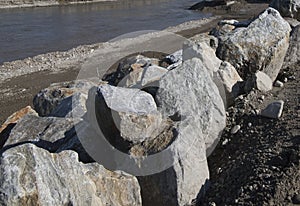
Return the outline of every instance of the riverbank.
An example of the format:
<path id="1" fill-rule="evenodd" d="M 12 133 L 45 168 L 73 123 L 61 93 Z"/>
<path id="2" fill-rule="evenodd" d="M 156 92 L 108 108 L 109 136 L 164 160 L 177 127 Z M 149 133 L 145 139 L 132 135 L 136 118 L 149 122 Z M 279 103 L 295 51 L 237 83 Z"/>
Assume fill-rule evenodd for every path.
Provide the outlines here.
<path id="1" fill-rule="evenodd" d="M 33 57 L 29 57 L 22 60 L 7 62 L 0 66 L 0 115 L 0 124 L 2 124 L 9 115 L 18 110 L 28 105 L 32 105 L 32 99 L 37 92 L 53 83 L 58 82 L 74 80 L 77 76 L 85 59 L 95 54 L 98 50 L 102 50 L 111 46 L 110 42 L 87 45 L 83 45 L 64 52 L 54 52 L 43 54 Z M 210 18 L 187 22 L 167 29 L 164 31 L 176 33 L 187 38 L 198 33 L 207 32 L 213 28 L 221 18 L 220 16 Z M 146 39 L 147 35 L 135 38 L 134 41 Z M 113 44 L 121 46 L 126 44 L 126 40 L 121 43 L 116 42 Z M 133 41 L 131 38 L 127 42 Z"/>
<path id="2" fill-rule="evenodd" d="M 203 197 L 199 195 L 199 201 L 193 201 L 193 205 L 295 205 L 300 203 L 300 180 L 299 169 L 300 163 L 299 120 L 299 94 L 298 90 L 300 81 L 299 71 L 300 65 L 299 60 L 291 65 L 294 50 L 299 47 L 298 35 L 295 35 L 294 45 L 290 43 L 291 48 L 285 56 L 292 56 L 285 59 L 277 79 L 281 86 L 272 88 L 268 91 L 261 91 L 254 89 L 250 92 L 242 91 L 238 97 L 234 99 L 233 105 L 226 110 L 226 127 L 216 148 L 208 159 L 209 165 L 209 178 L 210 186 Z M 1 66 L 0 73 L 1 82 L 0 101 L 1 115 L 8 111 L 14 112 L 27 105 L 32 105 L 32 99 L 40 89 L 48 87 L 50 83 L 67 81 L 76 79 L 78 72 L 82 70 L 87 59 L 92 60 L 92 57 L 114 58 L 113 54 L 131 44 L 139 45 L 144 43 L 148 40 L 162 35 L 164 31 L 147 34 L 133 38 L 89 45 L 80 46 L 65 52 L 54 52 L 12 62 L 8 62 Z M 68 136 L 73 135 L 77 138 L 74 131 L 60 122 L 63 118 L 60 113 L 52 123 L 47 123 L 52 117 L 29 117 L 29 121 L 25 119 L 22 123 L 12 124 L 13 130 L 8 127 L 7 133 L 3 132 L 12 148 L 6 147 L 2 159 L 3 170 L 9 168 L 14 160 L 12 172 L 19 168 L 20 174 L 25 171 L 22 166 L 31 157 L 42 159 L 33 168 L 32 177 L 37 176 L 41 165 L 47 165 L 42 171 L 50 171 L 49 166 L 44 162 L 51 162 L 51 168 L 58 168 L 52 166 L 54 161 L 48 161 L 46 154 L 41 157 L 40 151 L 27 145 L 41 143 L 39 150 L 43 151 L 41 145 L 45 144 L 52 155 L 59 155 L 54 158 L 61 160 L 61 155 L 65 153 L 60 149 L 54 149 L 57 144 L 65 150 L 74 149 L 77 153 L 78 147 L 73 140 L 69 142 Z M 225 19 L 249 19 L 261 12 L 266 4 L 251 5 L 245 7 L 254 9 L 241 15 L 234 11 L 210 18 L 197 21 L 188 22 L 165 30 L 188 38 L 201 33 L 207 33 L 219 25 L 217 32 L 222 32 L 222 26 L 219 21 Z M 284 26 L 281 32 L 289 34 L 289 25 L 280 16 L 277 12 L 269 9 L 265 16 L 259 19 L 262 23 L 256 22 L 256 25 L 249 26 L 244 23 L 232 25 L 232 21 L 224 21 L 223 29 L 234 29 L 239 26 L 244 27 L 251 27 L 248 33 L 250 38 L 257 34 L 259 40 L 270 37 L 277 36 L 276 30 Z M 199 171 L 198 167 L 199 153 L 196 158 L 181 162 L 182 167 L 185 175 L 182 179 L 184 183 L 194 182 L 201 177 L 193 173 L 188 173 L 190 168 Z M 282 104 L 277 118 L 272 119 L 262 115 L 262 111 L 277 100 L 281 100 Z M 134 188 L 141 186 L 143 205 L 151 205 L 156 204 L 147 200 L 160 193 L 150 188 L 149 191 L 142 190 L 148 187 L 139 178 L 139 183 Z M 209 78 L 204 80 L 203 84 L 187 87 L 187 91 L 193 88 L 201 88 L 200 97 L 205 92 L 209 93 L 213 90 L 206 91 Z M 158 47 L 175 50 L 179 48 L 167 41 L 157 43 Z M 41 93 L 51 96 L 60 96 L 61 92 L 54 92 L 49 88 Z M 173 87 L 175 81 L 179 84 L 190 78 L 169 80 L 167 86 Z M 11 188 L 18 187 L 13 180 L 24 175 L 20 175 L 8 179 Z M 80 185 L 82 181 L 76 181 L 72 179 L 70 188 L 78 188 L 72 184 Z M 235 49 L 229 49 L 229 61 L 234 57 Z M 273 30 L 272 25 L 279 19 L 282 24 Z M 55 191 L 64 191 L 60 188 L 51 186 L 56 184 L 46 184 Z M 192 82 L 202 81 L 204 75 L 198 75 Z M 22 159 L 10 158 L 16 154 L 22 154 Z M 192 167 L 184 168 L 186 162 L 193 162 Z M 189 132 L 199 133 L 199 129 L 189 128 Z M 137 63 L 133 64 L 129 63 L 132 69 L 141 66 Z M 90 61 L 92 68 L 98 67 L 97 62 Z M 57 131 L 61 133 L 62 139 L 55 139 Z M 65 171 L 72 167 L 60 163 Z M 258 55 L 252 63 L 257 65 L 259 59 Z M 45 126 L 36 125 L 37 122 L 46 122 Z M 184 192 L 190 189 L 192 184 L 187 184 Z M 75 161 L 65 160 L 76 166 L 77 157 Z M 35 180 L 47 179 L 48 175 L 43 175 L 42 177 Z M 134 192 L 130 191 L 127 193 L 139 195 L 139 191 Z M 263 48 L 258 47 L 262 50 L 269 44 L 263 42 Z M 149 179 L 144 179 L 146 183 L 154 183 Z M 142 205 L 141 200 L 136 200 L 137 205 Z M 66 178 L 74 173 L 68 172 Z M 279 48 L 270 46 L 270 50 Z M 47 135 L 52 138 L 43 139 Z M 111 194 L 119 194 L 114 190 Z M 253 46 L 253 52 L 258 51 Z M 267 53 L 261 52 L 262 57 Z M 198 71 L 206 67 L 199 67 Z M 176 87 L 173 91 L 180 91 Z M 84 177 L 91 173 L 84 173 Z M 122 193 L 127 194 L 125 188 Z M 263 32 L 265 24 L 267 29 Z M 83 135 L 88 132 L 83 130 Z M 270 19 L 264 19 L 270 15 Z M 242 36 L 242 40 L 248 37 Z M 160 184 L 154 184 L 156 188 Z M 254 27 L 256 32 L 251 31 Z M 210 116 L 216 118 L 215 114 Z M 65 88 L 70 88 L 68 84 Z M 187 147 L 182 147 L 185 151 Z"/>
<path id="3" fill-rule="evenodd" d="M 0 66 L 0 126 L 6 119 L 6 118 L 14 112 L 28 105 L 32 105 L 32 100 L 35 94 L 42 89 L 48 86 L 52 83 L 73 80 L 76 78 L 85 59 L 94 54 L 97 50 L 109 45 L 109 43 L 99 43 L 88 45 L 82 45 L 67 51 L 59 52 L 52 52 L 10 62 L 6 62 Z M 172 32 L 187 38 L 189 38 L 197 34 L 208 32 L 215 27 L 221 19 L 232 19 L 245 20 L 258 14 L 269 6 L 266 4 L 246 4 L 244 9 L 239 12 L 235 11 L 231 12 L 228 10 L 226 14 L 218 15 L 208 18 L 186 22 L 166 29 L 165 31 Z"/>
<path id="4" fill-rule="evenodd" d="M 26 0 L 21 0 L 9 1 L 5 0 L 0 2 L 0 9 L 22 8 L 35 7 L 40 7 L 53 6 L 64 5 L 83 4 L 106 2 L 115 2 L 118 0 L 74 0 L 76 1 L 70 0 Z"/>

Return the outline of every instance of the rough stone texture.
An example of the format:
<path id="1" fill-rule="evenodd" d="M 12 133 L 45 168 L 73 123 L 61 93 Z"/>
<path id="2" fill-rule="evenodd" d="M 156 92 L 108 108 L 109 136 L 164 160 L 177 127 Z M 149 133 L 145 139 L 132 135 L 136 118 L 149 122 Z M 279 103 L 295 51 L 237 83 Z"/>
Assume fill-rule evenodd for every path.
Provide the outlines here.
<path id="1" fill-rule="evenodd" d="M 289 23 L 292 28 L 297 27 L 299 24 L 300 26 L 300 22 L 298 20 L 291 18 L 287 17 L 283 18 Z"/>
<path id="2" fill-rule="evenodd" d="M 216 56 L 214 46 L 217 41 L 214 37 L 203 34 L 202 35 L 198 35 L 190 40 L 185 42 L 183 46 L 183 59 L 184 61 L 195 57 L 200 59 L 205 67 L 210 73 L 210 74 L 218 88 L 220 94 L 223 100 L 225 107 L 232 104 L 233 100 L 239 93 L 239 85 L 234 86 L 237 82 L 242 80 L 237 72 L 234 67 L 227 62 L 223 62 Z"/>
<path id="3" fill-rule="evenodd" d="M 122 80 L 133 71 L 148 67 L 152 65 L 154 65 L 158 64 L 158 60 L 154 58 L 149 58 L 142 55 L 135 55 L 137 56 L 132 56 L 124 59 L 120 61 L 116 68 L 116 69 L 112 67 L 109 71 L 108 70 L 104 76 L 103 76 L 102 80 L 106 81 L 110 84 L 116 86 L 120 83 L 121 79 Z"/>
<path id="4" fill-rule="evenodd" d="M 145 141 L 143 140 L 148 140 L 156 137 L 152 135 L 160 126 L 162 122 L 162 119 L 160 114 L 159 113 L 155 114 L 142 115 L 121 113 L 120 116 L 121 121 L 120 122 L 120 128 L 121 136 L 125 139 L 134 143 L 139 143 Z"/>
<path id="5" fill-rule="evenodd" d="M 229 62 L 235 67 L 243 79 L 247 79 L 248 75 L 257 71 L 260 70 L 266 73 L 274 82 L 282 65 L 289 43 L 289 34 L 291 29 L 288 23 L 280 16 L 279 12 L 269 7 L 265 12 L 262 13 L 259 17 L 249 24 L 249 26 L 245 28 L 238 28 L 230 32 L 226 33 L 224 37 L 220 38 L 219 45 L 217 51 L 217 56 L 221 59 Z"/>
<path id="6" fill-rule="evenodd" d="M 298 25 L 292 30 L 291 34 L 289 47 L 287 53 L 287 54 L 285 57 L 284 63 L 283 67 L 287 67 L 288 66 L 296 63 L 300 61 L 300 25 Z"/>
<path id="7" fill-rule="evenodd" d="M 248 83 L 247 81 L 248 86 L 247 91 L 251 90 L 253 87 L 261 91 L 267 92 L 268 91 L 272 90 L 273 86 L 271 85 L 273 85 L 272 81 L 268 75 L 263 72 L 258 71 L 253 77 L 252 79 L 248 79 Z M 251 82 L 251 85 L 249 85 L 249 82 Z"/>
<path id="8" fill-rule="evenodd" d="M 160 65 L 161 66 L 162 66 L 168 69 L 169 70 L 171 70 L 175 68 L 181 64 L 182 62 L 182 54 L 183 50 L 181 50 L 183 49 L 179 50 L 171 54 L 166 56 L 165 58 L 161 60 Z"/>
<path id="9" fill-rule="evenodd" d="M 208 72 L 200 59 L 194 58 L 184 62 L 182 65 L 172 70 L 165 75 L 160 82 L 160 87 L 158 91 L 157 98 L 164 116 L 169 116 L 179 122 L 178 129 L 178 136 L 171 146 L 171 155 L 174 160 L 175 164 L 166 171 L 151 176 L 141 177 L 139 180 L 144 192 L 143 199 L 146 199 L 146 205 L 151 203 L 155 205 L 183 205 L 191 202 L 205 187 L 205 182 L 209 177 L 206 157 L 217 141 L 220 133 L 225 126 L 225 111 L 223 103 L 216 86 L 213 82 Z"/>
<path id="10" fill-rule="evenodd" d="M 105 131 L 107 131 L 107 136 L 114 138 L 121 136 L 125 140 L 135 143 L 139 143 L 149 138 L 153 138 L 152 133 L 158 128 L 159 128 L 162 121 L 161 115 L 158 113 L 156 103 L 151 95 L 138 89 L 117 87 L 109 85 L 102 85 L 98 87 L 97 98 L 97 120 L 100 127 Z M 123 141 L 123 145 L 119 145 L 122 147 L 125 145 Z"/>
<path id="11" fill-rule="evenodd" d="M 133 88 L 137 88 L 141 89 L 145 87 L 158 86 L 157 82 L 161 79 L 161 78 L 168 70 L 168 69 L 155 65 L 154 65 L 144 68 L 141 67 L 131 72 L 123 79 L 121 81 L 118 85 L 119 86 L 129 87 Z"/>
<path id="12" fill-rule="evenodd" d="M 294 18 L 298 20 L 300 20 L 300 0 L 273 0 L 270 5 L 270 7 L 272 7 L 279 11 L 282 16 L 285 17 L 289 17 Z"/>
<path id="13" fill-rule="evenodd" d="M 203 64 L 206 68 L 211 74 L 211 76 L 213 76 L 213 72 L 216 72 L 219 68 L 222 61 L 216 57 L 215 50 L 208 45 L 205 41 L 196 41 L 198 42 L 187 40 L 189 41 L 184 42 L 183 49 L 183 61 L 185 61 L 194 58 L 199 58 L 203 63 Z"/>
<path id="14" fill-rule="evenodd" d="M 9 137 L 11 131 L 15 126 L 23 117 L 27 115 L 38 116 L 38 114 L 29 106 L 26 107 L 14 113 L 10 116 L 7 119 L 4 123 L 0 128 L 0 149 L 2 149 L 2 148 Z"/>
<path id="15" fill-rule="evenodd" d="M 280 100 L 279 101 L 275 101 L 268 105 L 265 109 L 261 111 L 261 115 L 265 117 L 276 119 L 280 118 L 282 114 L 283 109 L 284 101 Z"/>
<path id="16" fill-rule="evenodd" d="M 214 75 L 214 81 L 218 87 L 221 96 L 226 106 L 230 106 L 233 102 L 234 99 L 241 93 L 241 89 L 239 83 L 243 81 L 236 70 L 235 69 L 230 63 L 226 62 L 222 62 L 218 70 Z M 223 90 L 225 94 L 223 96 Z"/>
<path id="17" fill-rule="evenodd" d="M 104 85 L 106 84 L 98 86 L 98 91 L 99 95 L 103 97 L 107 105 L 110 109 L 119 112 L 121 112 L 139 114 L 143 114 L 156 113 L 157 111 L 157 107 L 152 96 L 149 94 L 145 92 L 138 89 L 128 88 L 115 87 L 110 85 Z"/>
<path id="18" fill-rule="evenodd" d="M 4 123 L 0 128 L 0 133 L 10 124 L 14 124 L 16 123 L 26 115 L 30 114 L 31 115 L 36 115 L 36 116 L 38 115 L 35 110 L 33 110 L 30 106 L 26 106 L 28 107 L 23 108 L 20 110 L 14 113 L 10 116 L 7 119 Z"/>
<path id="19" fill-rule="evenodd" d="M 33 115 L 26 115 L 21 119 L 11 131 L 9 137 L 6 142 L 4 146 L 10 146 L 26 142 L 33 142 L 37 144 L 50 151 L 54 151 L 66 141 L 73 136 L 68 134 L 68 131 L 72 129 L 78 120 L 77 121 L 73 119 L 69 118 L 45 117 L 41 117 Z"/>
<path id="20" fill-rule="evenodd" d="M 1 155 L 0 162 L 0 205 L 79 205 L 117 205 L 122 206 L 141 205 L 140 189 L 136 178 L 121 172 L 110 172 L 97 163 L 85 164 L 78 162 L 78 158 L 77 153 L 70 151 L 64 151 L 58 154 L 53 154 L 32 144 L 25 144 L 4 151 Z"/>
<path id="21" fill-rule="evenodd" d="M 40 91 L 34 98 L 33 102 L 34 108 L 40 116 L 45 116 L 68 117 L 72 117 L 72 112 L 74 111 L 79 112 L 83 114 L 86 110 L 85 106 L 85 102 L 87 97 L 87 93 L 90 88 L 96 84 L 91 81 L 86 81 L 82 80 L 78 81 L 60 83 L 56 83 L 51 85 L 47 88 Z"/>
<path id="22" fill-rule="evenodd" d="M 160 87 L 157 95 L 157 99 L 162 109 L 163 115 L 170 116 L 178 115 L 182 120 L 191 116 L 196 116 L 196 121 L 203 126 L 202 132 L 205 133 L 210 130 L 205 137 L 205 142 L 208 148 L 213 144 L 220 131 L 222 131 L 225 124 L 225 109 L 221 97 L 215 84 L 210 76 L 208 71 L 200 59 L 194 58 L 187 61 L 184 65 L 177 68 L 173 71 L 168 72 L 160 82 Z"/>

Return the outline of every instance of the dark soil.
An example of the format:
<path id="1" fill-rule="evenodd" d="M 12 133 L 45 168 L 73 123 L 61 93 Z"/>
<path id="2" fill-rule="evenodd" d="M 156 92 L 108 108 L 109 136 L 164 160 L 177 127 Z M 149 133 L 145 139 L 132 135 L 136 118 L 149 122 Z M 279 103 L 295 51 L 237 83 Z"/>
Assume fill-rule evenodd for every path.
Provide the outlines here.
<path id="1" fill-rule="evenodd" d="M 208 158 L 211 178 L 211 184 L 206 197 L 198 203 L 201 205 L 295 205 L 299 201 L 300 187 L 300 82 L 300 62 L 282 71 L 286 75 L 291 77 L 283 88 L 275 88 L 270 92 L 265 94 L 258 91 L 254 91 L 237 99 L 234 106 L 228 109 L 227 126 L 217 147 L 210 157 Z M 278 120 L 265 118 L 258 115 L 256 110 L 260 110 L 274 100 L 283 100 L 285 103 L 282 117 Z M 231 128 L 236 125 L 240 125 L 241 129 L 235 134 L 231 134 Z"/>

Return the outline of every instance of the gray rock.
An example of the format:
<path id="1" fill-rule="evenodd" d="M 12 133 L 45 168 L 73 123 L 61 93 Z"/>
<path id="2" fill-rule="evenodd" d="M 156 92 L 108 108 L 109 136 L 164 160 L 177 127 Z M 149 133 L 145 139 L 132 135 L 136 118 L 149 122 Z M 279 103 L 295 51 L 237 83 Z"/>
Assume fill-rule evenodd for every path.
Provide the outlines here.
<path id="1" fill-rule="evenodd" d="M 89 89 L 96 84 L 91 81 L 83 80 L 78 81 L 66 82 L 60 83 L 56 83 L 49 86 L 49 87 L 42 90 L 35 96 L 33 102 L 34 108 L 40 116 L 45 116 L 66 117 L 72 117 L 72 112 L 77 112 L 83 115 L 86 111 L 85 100 L 86 102 L 87 94 Z"/>
<path id="2" fill-rule="evenodd" d="M 272 90 L 272 81 L 268 75 L 263 72 L 258 71 L 255 75 L 255 87 L 259 90 L 265 92 Z"/>
<path id="3" fill-rule="evenodd" d="M 208 45 L 213 49 L 216 51 L 218 44 L 218 39 L 215 37 L 206 33 L 200 33 L 202 34 L 198 34 L 190 38 L 189 40 L 197 44 L 198 43 L 204 43 L 204 42 Z"/>
<path id="4" fill-rule="evenodd" d="M 280 100 L 279 101 L 275 101 L 270 104 L 264 109 L 261 111 L 261 115 L 265 117 L 276 119 L 280 118 L 282 114 L 283 109 L 284 101 Z"/>
<path id="5" fill-rule="evenodd" d="M 158 113 L 156 104 L 152 96 L 145 92 L 138 89 L 116 87 L 109 85 L 100 85 L 98 88 L 97 111 L 98 119 L 98 123 L 102 125 L 106 125 L 110 137 L 120 134 L 122 138 L 126 140 L 134 143 L 138 143 L 150 138 L 154 136 L 150 135 L 159 127 L 162 120 L 161 115 Z M 110 129 L 107 125 L 111 125 Z M 103 101 L 106 101 L 104 106 Z"/>
<path id="6" fill-rule="evenodd" d="M 300 25 L 300 22 L 298 20 L 291 18 L 287 17 L 283 18 L 289 23 L 292 28 L 296 27 L 296 26 Z"/>
<path id="7" fill-rule="evenodd" d="M 0 205 L 71 205 L 117 205 L 121 206 L 126 205 L 141 205 L 140 188 L 136 178 L 122 172 L 110 172 L 97 163 L 84 164 L 78 161 L 77 153 L 72 151 L 64 151 L 58 154 L 51 153 L 32 144 L 24 144 L 4 151 L 1 155 L 0 174 Z"/>
<path id="8" fill-rule="evenodd" d="M 231 130 L 231 134 L 236 134 L 241 128 L 241 126 L 239 125 L 235 125 Z"/>
<path id="9" fill-rule="evenodd" d="M 71 118 L 44 117 L 32 115 L 27 115 L 20 119 L 16 125 L 11 131 L 7 140 L 4 146 L 11 146 L 22 143 L 28 142 L 32 142 L 50 151 L 54 151 L 70 138 L 73 136 L 67 133 L 74 127 L 74 125 L 79 121 Z"/>
<path id="10" fill-rule="evenodd" d="M 274 84 L 275 87 L 283 87 L 284 85 L 281 81 L 277 80 L 276 80 Z"/>
<path id="11" fill-rule="evenodd" d="M 285 17 L 289 17 L 294 18 L 298 20 L 300 20 L 300 0 L 273 0 L 270 5 L 270 7 L 272 7 L 279 11 L 282 16 Z"/>
<path id="12" fill-rule="evenodd" d="M 216 86 L 213 82 L 207 69 L 199 59 L 195 58 L 185 61 L 182 65 L 172 70 L 165 75 L 160 82 L 160 87 L 157 94 L 157 98 L 164 116 L 169 116 L 179 122 L 177 139 L 172 143 L 172 156 L 177 164 L 175 164 L 167 170 L 157 175 L 144 177 L 140 182 L 143 188 L 148 191 L 155 191 L 147 198 L 158 204 L 183 205 L 189 203 L 196 197 L 200 190 L 205 188 L 205 183 L 209 176 L 206 158 L 219 140 L 219 135 L 225 126 L 225 111 L 223 103 Z"/>
<path id="13" fill-rule="evenodd" d="M 106 81 L 110 84 L 116 86 L 120 83 L 119 82 L 131 72 L 137 69 L 144 68 L 145 68 L 151 65 L 155 65 L 158 64 L 158 60 L 153 58 L 148 58 L 142 55 L 138 55 L 136 56 L 128 57 L 123 60 L 118 64 L 117 68 L 111 68 L 111 70 L 108 70 L 104 76 L 103 76 L 102 80 Z"/>
<path id="14" fill-rule="evenodd" d="M 162 122 L 162 119 L 160 113 L 154 114 L 141 115 L 135 114 L 121 113 L 120 116 L 120 128 L 121 136 L 126 140 L 130 141 L 134 143 L 138 143 L 155 138 L 156 137 L 152 135 L 160 126 Z"/>
<path id="15" fill-rule="evenodd" d="M 216 40 L 212 37 L 208 37 L 205 35 L 198 35 L 197 37 L 193 37 L 192 39 L 185 42 L 183 46 L 183 59 L 184 61 L 195 57 L 200 59 L 203 63 L 205 67 L 210 73 L 214 81 L 218 88 L 224 103 L 225 107 L 232 104 L 234 99 L 240 92 L 238 82 L 242 80 L 237 72 L 234 67 L 227 62 L 222 62 L 216 55 L 214 50 L 209 43 Z"/>
<path id="16" fill-rule="evenodd" d="M 98 87 L 98 91 L 99 95 L 103 97 L 108 107 L 112 110 L 119 112 L 139 114 L 147 114 L 156 113 L 157 111 L 157 107 L 155 102 L 152 96 L 149 94 L 145 92 L 138 89 L 130 88 L 125 88 L 110 86 L 112 85 L 103 84 Z"/>
<path id="17" fill-rule="evenodd" d="M 273 86 L 273 83 L 269 76 L 263 72 L 259 71 L 254 74 L 252 74 L 250 78 L 249 76 L 244 86 L 244 90 L 245 92 L 249 92 L 254 88 L 255 88 L 261 91 L 266 92 L 272 90 Z"/>
<path id="18" fill-rule="evenodd" d="M 181 62 L 182 60 L 182 50 L 179 50 L 175 52 L 167 56 L 166 55 L 166 59 L 168 59 L 171 63 L 172 64 L 176 64 L 174 63 Z"/>
<path id="19" fill-rule="evenodd" d="M 199 58 L 203 63 L 203 64 L 207 70 L 211 73 L 212 77 L 214 72 L 218 71 L 219 68 L 222 61 L 218 59 L 215 53 L 215 50 L 208 45 L 205 41 L 200 41 L 194 42 L 196 41 L 187 40 L 189 41 L 184 42 L 183 49 L 183 61 L 185 61 L 194 58 Z"/>
<path id="20" fill-rule="evenodd" d="M 281 68 L 289 43 L 289 34 L 291 29 L 288 23 L 280 16 L 279 12 L 269 7 L 268 9 L 246 27 L 237 28 L 231 32 L 227 32 L 223 37 L 219 37 L 219 45 L 217 51 L 217 56 L 221 59 L 230 63 L 235 67 L 243 79 L 247 79 L 248 75 L 257 71 L 260 70 L 267 74 L 274 81 L 277 76 L 279 71 Z"/>
<path id="21" fill-rule="evenodd" d="M 285 58 L 283 67 L 288 67 L 286 66 L 292 65 L 300 61 L 300 54 L 299 56 L 300 50 L 300 25 L 299 25 L 293 29 L 291 33 L 290 42 L 288 50 L 286 55 Z"/>
<path id="22" fill-rule="evenodd" d="M 165 60 L 166 60 L 171 64 L 166 68 L 169 70 L 171 70 L 179 66 L 182 62 L 182 54 L 183 50 L 179 50 L 175 52 L 167 56 L 166 56 Z"/>
<path id="23" fill-rule="evenodd" d="M 243 81 L 236 70 L 235 69 L 230 63 L 226 62 L 222 62 L 218 70 L 214 75 L 214 81 L 218 88 L 226 107 L 227 107 L 233 104 L 235 98 L 241 93 L 241 89 L 239 83 Z M 224 92 L 226 94 L 223 94 L 223 90 Z"/>
<path id="24" fill-rule="evenodd" d="M 157 82 L 160 80 L 163 75 L 165 75 L 168 70 L 168 69 L 155 65 L 144 68 L 140 68 L 135 70 L 131 72 L 125 77 L 121 80 L 118 86 L 124 87 L 128 87 L 141 89 L 145 87 L 158 86 Z"/>

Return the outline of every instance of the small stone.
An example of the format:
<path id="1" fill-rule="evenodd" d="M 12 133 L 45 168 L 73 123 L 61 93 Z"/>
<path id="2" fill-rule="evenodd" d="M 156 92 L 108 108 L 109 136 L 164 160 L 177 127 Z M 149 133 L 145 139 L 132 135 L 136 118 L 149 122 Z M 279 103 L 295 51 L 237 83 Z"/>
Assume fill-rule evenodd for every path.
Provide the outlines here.
<path id="1" fill-rule="evenodd" d="M 300 194 L 295 194 L 292 198 L 293 205 L 294 204 L 300 204 Z"/>
<path id="2" fill-rule="evenodd" d="M 265 117 L 276 119 L 280 118 L 282 114 L 284 102 L 283 100 L 278 100 L 280 101 L 275 101 L 270 104 L 263 110 L 262 109 L 261 115 Z"/>
<path id="3" fill-rule="evenodd" d="M 236 134 L 241 128 L 241 126 L 239 125 L 235 125 L 231 130 L 231 134 Z"/>
<path id="4" fill-rule="evenodd" d="M 222 143 L 223 147 L 224 146 L 228 143 L 228 139 L 225 139 Z"/>
<path id="5" fill-rule="evenodd" d="M 284 83 L 287 83 L 288 79 L 285 77 L 283 80 Z"/>
<path id="6" fill-rule="evenodd" d="M 248 124 L 248 127 L 251 127 L 252 125 L 252 123 L 250 121 Z"/>
<path id="7" fill-rule="evenodd" d="M 277 80 L 274 84 L 275 87 L 283 87 L 284 85 L 281 81 Z"/>
<path id="8" fill-rule="evenodd" d="M 291 80 L 296 80 L 296 78 L 293 74 L 292 76 L 289 76 L 288 79 Z"/>
<path id="9" fill-rule="evenodd" d="M 210 201 L 209 206 L 216 206 L 216 203 L 215 202 L 211 202 Z"/>

